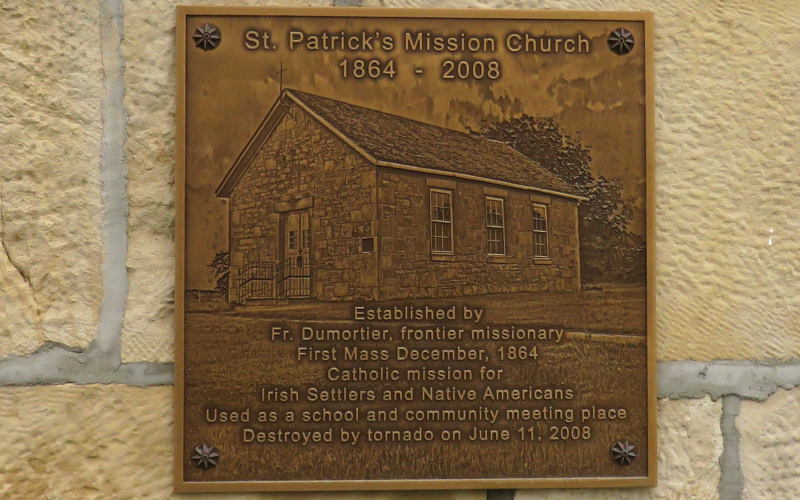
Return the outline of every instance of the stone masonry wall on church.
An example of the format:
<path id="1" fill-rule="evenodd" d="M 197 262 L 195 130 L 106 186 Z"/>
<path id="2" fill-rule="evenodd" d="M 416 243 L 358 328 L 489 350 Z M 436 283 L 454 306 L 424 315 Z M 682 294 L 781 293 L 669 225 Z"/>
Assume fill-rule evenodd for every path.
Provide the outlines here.
<path id="1" fill-rule="evenodd" d="M 578 242 L 576 201 L 553 196 L 546 196 L 512 188 L 500 188 L 487 184 L 393 169 L 381 168 L 378 173 L 378 204 L 380 216 L 379 240 L 381 298 L 438 297 L 531 291 L 577 290 L 580 286 L 578 274 Z M 454 255 L 432 255 L 430 248 L 430 188 L 442 188 L 452 191 Z M 486 195 L 504 198 L 506 247 L 506 256 L 489 256 L 487 250 Z M 534 261 L 532 206 L 534 201 L 548 205 L 550 259 Z"/>
<path id="2" fill-rule="evenodd" d="M 231 268 L 229 299 L 239 303 L 238 278 L 249 265 L 281 262 L 280 205 L 310 199 L 309 221 L 311 252 L 312 297 L 334 301 L 442 297 L 530 291 L 559 291 L 580 289 L 576 201 L 483 183 L 375 166 L 294 104 L 256 155 L 230 195 L 229 208 Z M 430 239 L 430 191 L 430 187 L 444 187 L 453 193 L 454 255 L 432 255 Z M 486 196 L 504 199 L 505 255 L 489 257 L 487 247 Z M 532 206 L 534 202 L 547 206 L 549 259 L 534 259 Z M 378 250 L 363 251 L 362 239 L 378 236 Z"/>
<path id="3" fill-rule="evenodd" d="M 312 295 L 323 300 L 373 299 L 377 287 L 375 254 L 361 253 L 361 238 L 372 236 L 375 226 L 375 167 L 299 108 L 292 106 L 261 149 L 232 192 L 230 203 L 231 300 L 237 301 L 235 281 L 237 273 L 248 263 L 278 262 L 280 240 L 279 229 L 280 213 L 275 210 L 278 203 L 289 203 L 306 198 L 313 198 L 313 206 L 308 210 L 311 248 Z"/>
<path id="4" fill-rule="evenodd" d="M 59 2 L 4 1 L 0 89 L 7 109 L 0 117 L 0 135 L 8 146 L 1 172 L 4 223 L 0 256 L 4 350 L 0 365 L 0 495 L 4 498 L 188 498 L 172 494 L 173 413 L 172 404 L 174 169 L 175 20 L 173 0 L 118 0 Z M 655 15 L 656 131 L 656 209 L 659 483 L 656 488 L 627 489 L 501 491 L 488 498 L 524 500 L 720 498 L 724 500 L 791 498 L 800 490 L 798 415 L 800 411 L 800 281 L 798 271 L 800 212 L 800 132 L 796 100 L 800 4 L 795 0 L 765 0 L 758 2 L 530 0 L 336 0 L 349 6 L 649 10 Z M 231 499 L 400 500 L 486 500 L 486 491 L 283 494 L 227 494 Z M 259 4 L 254 0 L 184 0 L 181 4 Z M 43 176 L 60 181 L 57 188 L 81 203 L 62 203 Z M 276 0 L 273 5 L 331 5 L 329 1 Z M 72 249 L 63 259 L 45 255 L 48 248 Z M 198 494 L 190 499 L 218 499 L 220 494 Z M 33 321 L 38 303 L 45 322 Z"/>

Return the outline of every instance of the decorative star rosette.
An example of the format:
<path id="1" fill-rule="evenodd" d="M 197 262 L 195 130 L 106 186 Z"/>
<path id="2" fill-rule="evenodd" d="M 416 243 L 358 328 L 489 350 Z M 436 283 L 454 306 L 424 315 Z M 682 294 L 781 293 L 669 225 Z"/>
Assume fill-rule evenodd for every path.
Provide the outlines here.
<path id="1" fill-rule="evenodd" d="M 217 47 L 221 40 L 221 33 L 217 26 L 207 23 L 198 27 L 197 27 L 192 36 L 196 46 L 205 51 L 211 50 Z"/>
<path id="2" fill-rule="evenodd" d="M 194 452 L 191 458 L 194 460 L 196 465 L 207 470 L 211 467 L 217 467 L 217 460 L 220 455 L 216 450 L 214 446 L 210 446 L 204 443 L 194 448 Z"/>
<path id="3" fill-rule="evenodd" d="M 617 28 L 611 32 L 608 38 L 608 46 L 611 51 L 619 55 L 626 55 L 632 51 L 635 43 L 633 34 L 628 30 L 624 28 Z"/>
<path id="4" fill-rule="evenodd" d="M 625 466 L 630 465 L 632 461 L 637 455 L 635 451 L 635 445 L 626 441 L 617 441 L 612 446 L 610 450 L 611 458 L 620 465 Z"/>

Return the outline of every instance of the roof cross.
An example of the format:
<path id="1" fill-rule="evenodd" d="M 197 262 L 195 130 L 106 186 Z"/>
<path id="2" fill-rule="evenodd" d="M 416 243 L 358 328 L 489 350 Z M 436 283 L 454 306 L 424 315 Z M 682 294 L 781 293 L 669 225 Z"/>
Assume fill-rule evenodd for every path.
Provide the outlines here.
<path id="1" fill-rule="evenodd" d="M 287 71 L 287 70 L 288 69 L 283 66 L 282 59 L 280 62 L 280 69 L 276 73 L 279 77 L 279 93 L 282 93 L 283 89 L 283 73 Z"/>
<path id="2" fill-rule="evenodd" d="M 284 88 L 283 83 L 283 75 L 287 70 L 289 68 L 284 67 L 282 60 L 280 62 L 280 69 L 274 74 L 278 75 L 279 80 L 279 106 L 288 114 L 293 117 L 294 117 L 289 106 L 284 102 L 280 98 L 283 93 Z"/>

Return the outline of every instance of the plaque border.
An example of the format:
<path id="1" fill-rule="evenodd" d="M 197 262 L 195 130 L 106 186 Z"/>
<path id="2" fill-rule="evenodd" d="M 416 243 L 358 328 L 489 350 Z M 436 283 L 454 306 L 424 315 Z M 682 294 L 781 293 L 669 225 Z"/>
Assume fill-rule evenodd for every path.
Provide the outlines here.
<path id="1" fill-rule="evenodd" d="M 655 310 L 656 293 L 655 286 L 655 196 L 654 169 L 655 163 L 654 42 L 654 19 L 651 11 L 579 11 L 484 9 L 365 8 L 361 7 L 234 7 L 178 5 L 175 10 L 176 18 L 175 42 L 176 54 L 176 95 L 175 238 L 176 242 L 174 384 L 175 423 L 173 441 L 173 492 L 178 493 L 206 492 L 313 491 L 439 490 L 641 487 L 657 486 L 657 408 Z M 204 16 L 345 17 L 376 18 L 428 18 L 471 19 L 640 21 L 644 23 L 645 77 L 645 167 L 647 283 L 646 337 L 647 341 L 647 375 L 648 475 L 631 477 L 519 478 L 348 480 L 215 481 L 185 481 L 183 477 L 184 385 L 185 202 L 186 50 L 187 17 L 200 15 Z"/>

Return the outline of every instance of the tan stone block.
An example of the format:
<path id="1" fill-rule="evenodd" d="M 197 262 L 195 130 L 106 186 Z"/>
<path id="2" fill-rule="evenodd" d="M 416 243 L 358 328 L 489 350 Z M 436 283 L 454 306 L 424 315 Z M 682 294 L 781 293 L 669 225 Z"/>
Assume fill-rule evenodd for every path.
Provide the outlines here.
<path id="1" fill-rule="evenodd" d="M 765 402 L 743 401 L 736 422 L 736 426 L 740 434 L 740 459 L 744 482 L 743 499 L 780 498 L 795 498 L 800 490 L 800 426 L 797 419 L 800 414 L 800 387 L 789 391 L 781 390 L 771 396 Z"/>
<path id="2" fill-rule="evenodd" d="M 99 386 L 49 386 L 0 388 L 0 427 L 4 445 L 0 450 L 0 496 L 7 498 L 123 498 L 166 496 L 170 488 L 170 468 L 172 407 L 170 403 L 171 387 L 141 389 L 122 386 L 103 385 Z"/>
<path id="3" fill-rule="evenodd" d="M 0 38 L 0 110 L 0 299 L 0 357 L 31 352 L 47 340 L 85 348 L 95 336 L 101 292 L 100 266 L 101 240 L 100 146 L 102 137 L 100 105 L 103 93 L 103 80 L 99 33 L 99 3 L 95 1 L 66 2 L 47 0 L 40 2 L 1 2 L 4 35 Z"/>
<path id="4" fill-rule="evenodd" d="M 800 358 L 800 283 L 796 256 L 800 253 L 800 170 L 796 167 L 800 149 L 800 129 L 797 125 L 796 75 L 800 73 L 800 58 L 796 58 L 797 35 L 796 20 L 800 14 L 800 4 L 793 0 L 781 0 L 754 4 L 743 2 L 720 5 L 714 2 L 638 0 L 603 1 L 602 10 L 649 10 L 655 15 L 657 263 L 659 358 L 664 360 L 689 359 Z M 508 8 L 510 4 L 503 0 L 364 0 L 364 6 Z M 546 0 L 512 4 L 517 8 L 597 10 L 597 2 L 589 0 Z"/>
<path id="5" fill-rule="evenodd" d="M 4 444 L 0 449 L 0 498 L 56 498 L 60 500 L 166 498 L 179 498 L 194 500 L 219 499 L 221 494 L 172 495 L 173 412 L 171 387 L 138 388 L 118 385 L 64 386 L 0 388 L 0 435 Z M 313 499 L 326 500 L 351 499 L 420 500 L 448 499 L 457 500 L 483 500 L 486 494 L 481 491 L 449 492 L 358 493 L 236 494 L 224 495 L 224 499 Z"/>
<path id="6" fill-rule="evenodd" d="M 129 247 L 130 291 L 123 332 L 122 355 L 124 361 L 171 361 L 173 357 L 174 321 L 173 313 L 174 277 L 174 232 L 175 84 L 175 42 L 175 5 L 256 5 L 264 3 L 256 0 L 209 0 L 205 1 L 139 0 L 124 2 L 125 34 L 123 49 L 125 60 L 125 106 L 128 117 L 126 155 L 129 173 Z M 329 5 L 322 0 L 281 0 L 270 3 L 276 6 Z"/>
<path id="7" fill-rule="evenodd" d="M 719 460 L 722 450 L 722 438 L 720 426 L 721 412 L 721 403 L 706 398 L 693 400 L 660 400 L 658 408 L 658 465 L 659 473 L 658 485 L 654 488 L 574 490 L 518 490 L 515 500 L 545 499 L 550 500 L 591 499 L 625 500 L 690 498 L 705 499 L 718 498 L 718 486 L 720 475 Z"/>

